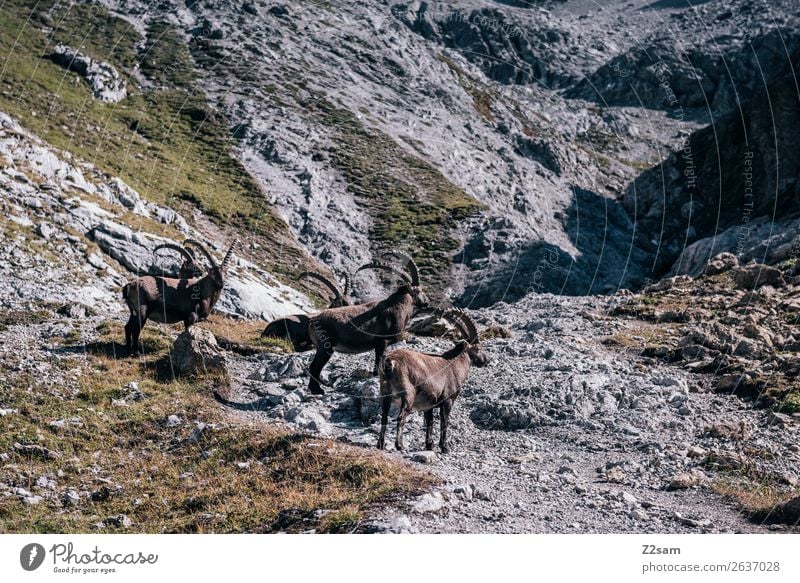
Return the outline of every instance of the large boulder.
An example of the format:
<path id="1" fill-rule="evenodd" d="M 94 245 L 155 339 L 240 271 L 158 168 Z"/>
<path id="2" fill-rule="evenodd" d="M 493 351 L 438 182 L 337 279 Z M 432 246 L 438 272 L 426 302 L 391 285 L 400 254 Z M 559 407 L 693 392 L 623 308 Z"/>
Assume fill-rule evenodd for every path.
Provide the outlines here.
<path id="1" fill-rule="evenodd" d="M 171 361 L 177 373 L 181 375 L 191 375 L 204 374 L 211 371 L 225 370 L 226 362 L 224 353 L 219 347 L 213 334 L 207 330 L 196 326 L 192 326 L 177 337 L 171 353 Z"/>
<path id="2" fill-rule="evenodd" d="M 746 290 L 751 290 L 764 285 L 770 285 L 774 287 L 779 287 L 785 284 L 781 271 L 774 267 L 758 264 L 750 264 L 735 270 L 733 274 L 733 278 L 737 287 Z"/>
<path id="3" fill-rule="evenodd" d="M 160 263 L 159 268 L 153 265 L 154 260 L 153 249 L 159 244 L 172 241 L 140 231 L 135 231 L 129 227 L 110 220 L 105 220 L 96 224 L 88 233 L 88 237 L 96 243 L 101 250 L 135 274 L 140 275 L 151 273 L 158 275 L 166 275 L 176 272 L 179 266 L 177 260 L 170 255 L 165 254 L 164 259 L 159 259 Z"/>
<path id="4" fill-rule="evenodd" d="M 753 261 L 770 265 L 774 265 L 795 257 L 800 241 L 800 219 L 775 220 L 771 217 L 761 217 L 700 239 L 685 247 L 673 265 L 670 274 L 674 275 L 685 274 L 696 277 L 702 274 L 713 275 Z M 731 256 L 736 256 L 737 262 L 733 266 Z"/>
<path id="5" fill-rule="evenodd" d="M 739 266 L 738 258 L 733 253 L 727 252 L 723 252 L 713 257 L 708 263 L 704 272 L 708 275 L 716 275 L 735 268 Z"/>

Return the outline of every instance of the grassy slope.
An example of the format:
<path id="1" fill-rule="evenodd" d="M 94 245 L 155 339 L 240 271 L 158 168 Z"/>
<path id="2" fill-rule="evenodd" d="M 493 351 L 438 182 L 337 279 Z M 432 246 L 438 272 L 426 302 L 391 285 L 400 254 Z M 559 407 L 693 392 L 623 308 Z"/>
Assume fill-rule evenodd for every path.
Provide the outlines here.
<path id="1" fill-rule="evenodd" d="M 101 323 L 98 340 L 85 345 L 72 338 L 64 339 L 65 350 L 74 350 L 78 356 L 59 360 L 57 366 L 75 379 L 75 386 L 49 386 L 47 380 L 16 372 L 0 380 L 3 407 L 19 411 L 0 418 L 0 451 L 11 452 L 11 458 L 0 465 L 0 482 L 31 490 L 40 476 L 55 478 L 60 495 L 69 490 L 94 493 L 94 500 L 84 496 L 77 506 L 62 505 L 58 498 L 30 506 L 15 496 L 0 497 L 0 532 L 92 532 L 100 521 L 106 524 L 102 531 L 151 532 L 265 532 L 314 528 L 332 532 L 352 530 L 368 506 L 396 493 L 414 491 L 430 482 L 406 465 L 390 462 L 375 452 L 288 432 L 276 426 L 248 424 L 226 416 L 210 394 L 227 383 L 224 377 L 211 375 L 201 379 L 176 379 L 171 375 L 167 357 L 171 337 L 163 328 L 146 328 L 143 338 L 146 355 L 142 360 L 114 358 L 122 332 L 120 323 Z M 57 459 L 44 459 L 14 451 L 14 443 L 37 445 L 57 453 Z M 138 380 L 142 399 L 113 403 L 126 397 L 125 383 Z M 196 444 L 186 441 L 200 421 L 210 426 Z M 106 519 L 125 513 L 134 524 L 123 530 Z M 184 423 L 169 428 L 165 419 L 175 413 Z M 63 427 L 52 426 L 52 420 L 69 420 Z"/>
<path id="2" fill-rule="evenodd" d="M 49 0 L 34 3 L 17 0 L 6 0 L 0 15 L 0 110 L 10 113 L 45 140 L 94 163 L 111 174 L 119 176 L 150 200 L 163 204 L 180 206 L 186 202 L 202 210 L 219 224 L 258 240 L 269 252 L 256 259 L 277 273 L 290 274 L 311 261 L 297 245 L 286 227 L 266 201 L 257 183 L 231 154 L 230 132 L 196 89 L 189 51 L 179 37 L 162 24 L 152 25 L 143 51 L 136 47 L 143 39 L 125 22 L 110 15 L 100 6 L 76 5 L 69 9 Z M 118 104 L 105 104 L 93 99 L 86 82 L 45 58 L 56 42 L 63 42 L 116 66 L 123 73 L 139 62 L 144 75 L 150 75 L 158 88 L 144 93 L 129 89 L 132 94 Z M 49 38 L 41 30 L 44 26 L 54 30 Z"/>

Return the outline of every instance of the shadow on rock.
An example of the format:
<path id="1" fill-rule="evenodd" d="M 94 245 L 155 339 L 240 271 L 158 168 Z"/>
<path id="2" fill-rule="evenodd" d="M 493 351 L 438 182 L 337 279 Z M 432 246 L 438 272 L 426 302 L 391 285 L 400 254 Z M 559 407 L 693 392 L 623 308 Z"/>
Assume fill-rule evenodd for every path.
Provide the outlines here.
<path id="1" fill-rule="evenodd" d="M 458 304 L 476 308 L 485 307 L 499 301 L 513 302 L 531 293 L 549 293 L 569 295 L 586 295 L 612 293 L 621 288 L 639 288 L 651 274 L 652 254 L 638 246 L 635 239 L 635 228 L 620 202 L 581 188 L 573 187 L 573 201 L 564 214 L 563 224 L 572 244 L 577 251 L 573 257 L 568 251 L 550 243 L 539 241 L 517 251 L 517 260 L 504 261 L 509 267 L 467 287 Z M 469 247 L 457 262 L 469 263 L 472 259 Z"/>

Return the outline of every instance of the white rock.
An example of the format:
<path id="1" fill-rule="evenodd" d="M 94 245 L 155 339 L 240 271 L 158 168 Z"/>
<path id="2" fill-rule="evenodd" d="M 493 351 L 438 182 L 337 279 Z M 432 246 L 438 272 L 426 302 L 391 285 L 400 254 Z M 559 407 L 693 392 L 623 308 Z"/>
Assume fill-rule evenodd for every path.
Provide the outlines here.
<path id="1" fill-rule="evenodd" d="M 412 461 L 423 464 L 433 464 L 437 462 L 437 456 L 435 452 L 426 450 L 412 453 L 409 457 Z"/>
<path id="2" fill-rule="evenodd" d="M 78 505 L 80 501 L 80 497 L 78 493 L 74 490 L 69 490 L 62 496 L 62 503 L 66 506 L 74 506 Z"/>
<path id="3" fill-rule="evenodd" d="M 411 506 L 411 509 L 415 512 L 422 514 L 423 513 L 434 513 L 440 511 L 445 505 L 445 501 L 441 493 L 436 492 L 431 494 L 425 494 L 417 499 Z"/>
<path id="4" fill-rule="evenodd" d="M 640 509 L 634 509 L 630 511 L 630 516 L 636 520 L 641 521 L 645 521 L 649 520 L 649 515 L 644 511 Z"/>
<path id="5" fill-rule="evenodd" d="M 197 424 L 196 428 L 194 429 L 192 433 L 187 439 L 187 443 L 192 444 L 198 444 L 203 434 L 207 428 L 206 424 L 201 422 Z"/>

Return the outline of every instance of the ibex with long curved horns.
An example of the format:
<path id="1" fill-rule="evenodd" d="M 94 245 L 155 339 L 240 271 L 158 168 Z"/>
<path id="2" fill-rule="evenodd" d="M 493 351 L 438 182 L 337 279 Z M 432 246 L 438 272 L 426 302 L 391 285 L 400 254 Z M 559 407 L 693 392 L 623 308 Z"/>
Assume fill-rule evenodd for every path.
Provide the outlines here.
<path id="1" fill-rule="evenodd" d="M 123 299 L 130 310 L 130 317 L 125 327 L 126 346 L 130 354 L 136 354 L 140 352 L 139 338 L 141 331 L 148 319 L 161 323 L 172 324 L 182 321 L 187 329 L 194 323 L 207 319 L 220 296 L 224 286 L 228 263 L 238 240 L 232 243 L 221 264 L 217 264 L 210 252 L 200 243 L 194 240 L 186 240 L 183 246 L 192 245 L 198 248 L 207 259 L 210 265 L 208 272 L 201 277 L 186 279 L 151 276 L 144 276 L 125 285 L 122 290 Z"/>
<path id="2" fill-rule="evenodd" d="M 323 394 L 319 377 L 322 370 L 335 352 L 354 354 L 375 350 L 375 363 L 374 374 L 377 374 L 387 346 L 400 340 L 415 310 L 427 305 L 427 299 L 420 284 L 418 267 L 408 255 L 390 251 L 383 256 L 395 256 L 405 260 L 407 271 L 402 271 L 382 262 L 372 262 L 360 267 L 357 271 L 368 269 L 379 269 L 394 273 L 403 280 L 403 284 L 387 298 L 353 306 L 348 306 L 324 310 L 310 319 L 308 330 L 311 341 L 316 349 L 310 368 L 309 390 L 313 394 Z"/>

